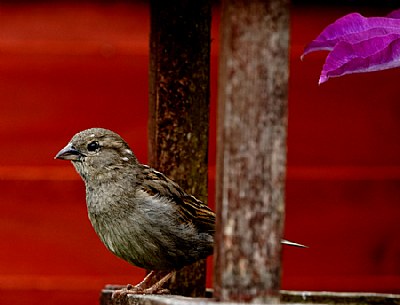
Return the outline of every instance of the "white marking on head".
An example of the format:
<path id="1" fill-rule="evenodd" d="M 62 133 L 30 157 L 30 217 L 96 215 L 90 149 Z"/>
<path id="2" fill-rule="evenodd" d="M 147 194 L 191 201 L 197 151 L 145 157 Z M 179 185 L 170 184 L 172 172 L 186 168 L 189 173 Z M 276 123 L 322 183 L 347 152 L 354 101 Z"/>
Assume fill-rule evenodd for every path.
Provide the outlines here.
<path id="1" fill-rule="evenodd" d="M 125 152 L 130 155 L 133 155 L 133 152 L 129 149 L 125 149 Z"/>
<path id="2" fill-rule="evenodd" d="M 91 134 L 90 137 L 94 138 L 95 136 L 95 134 Z"/>

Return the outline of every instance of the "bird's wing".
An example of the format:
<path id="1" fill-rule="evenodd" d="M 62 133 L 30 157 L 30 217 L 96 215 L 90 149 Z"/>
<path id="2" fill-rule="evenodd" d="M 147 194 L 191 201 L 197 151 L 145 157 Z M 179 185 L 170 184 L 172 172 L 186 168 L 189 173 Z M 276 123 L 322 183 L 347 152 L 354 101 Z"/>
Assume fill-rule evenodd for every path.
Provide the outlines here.
<path id="1" fill-rule="evenodd" d="M 183 219 L 192 223 L 202 232 L 215 233 L 215 213 L 206 205 L 201 201 L 192 196 L 185 193 L 181 187 L 163 174 L 150 167 L 143 165 L 142 190 L 152 195 L 157 195 L 168 198 L 172 202 L 176 204 L 177 212 L 180 213 Z"/>

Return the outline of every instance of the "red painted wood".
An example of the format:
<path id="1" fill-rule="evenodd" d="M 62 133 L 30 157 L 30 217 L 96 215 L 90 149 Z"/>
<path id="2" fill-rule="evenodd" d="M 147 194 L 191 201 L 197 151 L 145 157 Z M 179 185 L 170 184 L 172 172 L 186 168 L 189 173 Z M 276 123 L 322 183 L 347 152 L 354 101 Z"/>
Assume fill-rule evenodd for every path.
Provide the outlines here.
<path id="1" fill-rule="evenodd" d="M 38 304 L 46 296 L 46 304 L 96 304 L 99 290 L 107 283 L 134 283 L 144 275 L 143 271 L 129 265 L 110 254 L 98 240 L 87 220 L 83 184 L 69 163 L 53 160 L 55 153 L 79 130 L 94 126 L 110 127 L 125 137 L 141 160 L 146 162 L 147 146 L 148 43 L 149 14 L 147 6 L 135 4 L 60 4 L 0 5 L 0 137 L 2 145 L 0 151 L 0 304 Z M 317 35 L 327 23 L 349 12 L 349 8 L 337 10 L 295 7 L 292 11 L 291 66 L 290 74 L 286 237 L 310 245 L 309 249 L 284 248 L 283 289 L 400 292 L 400 225 L 398 220 L 400 196 L 400 110 L 398 82 L 400 69 L 376 73 L 353 75 L 331 80 L 322 86 L 316 85 L 325 53 L 311 54 L 302 63 L 299 58 L 305 44 Z M 215 107 L 218 41 L 217 19 L 213 31 L 212 84 L 212 115 L 215 119 Z M 210 155 L 210 199 L 214 197 L 215 121 L 211 121 Z M 211 264 L 207 283 L 211 283 Z"/>

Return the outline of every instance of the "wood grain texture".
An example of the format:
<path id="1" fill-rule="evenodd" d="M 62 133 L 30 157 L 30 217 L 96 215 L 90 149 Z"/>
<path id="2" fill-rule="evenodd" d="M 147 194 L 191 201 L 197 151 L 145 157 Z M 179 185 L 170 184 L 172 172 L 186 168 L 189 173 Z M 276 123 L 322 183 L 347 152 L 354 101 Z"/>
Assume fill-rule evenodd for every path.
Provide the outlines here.
<path id="1" fill-rule="evenodd" d="M 149 136 L 149 161 L 152 166 L 164 173 L 182 186 L 185 191 L 203 201 L 207 203 L 207 186 L 209 106 L 210 87 L 209 83 L 210 67 L 210 47 L 211 5 L 209 0 L 193 1 L 176 0 L 167 2 L 160 0 L 152 0 L 151 6 L 150 67 Z M 205 262 L 199 262 L 184 268 L 171 281 L 170 289 L 173 293 L 191 296 L 200 296 L 204 294 L 205 288 Z"/>
<path id="2" fill-rule="evenodd" d="M 283 229 L 286 153 L 288 54 L 288 11 L 286 1 L 245 1 L 227 0 L 222 3 L 221 42 L 217 145 L 217 221 L 214 288 L 217 300 L 224 301 L 262 303 L 279 301 L 281 248 L 280 241 Z"/>

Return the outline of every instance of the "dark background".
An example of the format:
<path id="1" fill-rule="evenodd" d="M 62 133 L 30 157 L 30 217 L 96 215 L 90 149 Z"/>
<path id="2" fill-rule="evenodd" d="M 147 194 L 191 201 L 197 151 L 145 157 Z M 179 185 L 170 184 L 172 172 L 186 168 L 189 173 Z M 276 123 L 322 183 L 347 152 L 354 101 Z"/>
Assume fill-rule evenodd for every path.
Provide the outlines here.
<path id="1" fill-rule="evenodd" d="M 114 1 L 84 2 L 49 2 L 10 1 L 0 3 L 0 199 L 0 304 L 96 304 L 100 289 L 107 283 L 135 283 L 143 277 L 144 271 L 129 265 L 110 254 L 97 238 L 87 219 L 83 183 L 69 163 L 53 160 L 54 156 L 77 131 L 96 126 L 109 128 L 119 133 L 128 141 L 140 160 L 146 163 L 147 149 L 148 54 L 149 10 L 147 2 L 118 2 Z M 388 14 L 396 1 L 370 1 L 368 6 L 362 1 L 326 1 L 324 6 L 317 6 L 311 1 L 292 1 L 291 22 L 287 191 L 286 238 L 307 244 L 309 249 L 284 248 L 283 263 L 283 288 L 301 290 L 364 291 L 400 293 L 400 138 L 399 69 L 373 73 L 352 75 L 330 80 L 319 87 L 317 83 L 326 52 L 309 54 L 302 63 L 300 56 L 306 43 L 316 37 L 325 26 L 347 13 L 357 11 L 369 16 Z M 217 74 L 219 10 L 215 5 L 212 35 L 212 108 L 210 150 L 210 205 L 214 207 L 215 181 L 215 114 Z M 208 287 L 212 285 L 212 267 L 209 263 Z"/>

